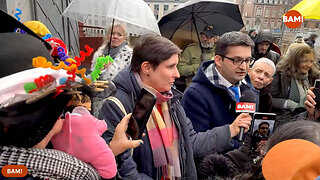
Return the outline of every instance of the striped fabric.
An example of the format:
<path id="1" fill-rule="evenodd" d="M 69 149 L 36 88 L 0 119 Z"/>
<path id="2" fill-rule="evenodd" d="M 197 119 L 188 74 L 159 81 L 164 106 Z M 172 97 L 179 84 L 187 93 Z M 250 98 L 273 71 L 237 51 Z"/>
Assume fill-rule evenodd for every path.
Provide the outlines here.
<path id="1" fill-rule="evenodd" d="M 181 178 L 181 174 L 179 158 L 178 143 L 178 133 L 176 128 L 170 117 L 168 106 L 167 102 L 162 102 L 164 103 L 159 104 L 159 110 L 154 106 L 152 114 L 150 117 L 147 124 L 147 129 L 153 155 L 154 163 L 155 167 L 161 168 L 162 172 L 163 179 L 177 179 Z"/>

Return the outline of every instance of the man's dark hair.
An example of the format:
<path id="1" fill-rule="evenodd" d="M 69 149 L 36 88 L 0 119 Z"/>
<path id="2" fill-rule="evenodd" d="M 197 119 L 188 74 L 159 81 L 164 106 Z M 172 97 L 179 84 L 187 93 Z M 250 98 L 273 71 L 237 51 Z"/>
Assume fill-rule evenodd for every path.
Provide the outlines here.
<path id="1" fill-rule="evenodd" d="M 311 34 L 310 34 L 309 38 L 312 39 L 317 38 L 319 36 L 317 34 L 313 33 Z"/>
<path id="2" fill-rule="evenodd" d="M 156 69 L 158 65 L 164 61 L 168 60 L 172 55 L 176 54 L 180 55 L 181 51 L 181 49 L 172 42 L 169 40 L 163 37 L 155 35 L 148 35 L 143 38 L 139 44 L 135 46 L 133 50 L 133 54 L 131 62 L 131 70 L 135 72 L 140 72 L 141 68 L 141 64 L 146 61 L 147 61 L 152 65 L 154 69 Z"/>
<path id="3" fill-rule="evenodd" d="M 270 127 L 270 124 L 269 123 L 265 121 L 266 122 L 261 122 L 258 127 L 260 129 L 263 124 L 269 125 L 267 126 Z"/>
<path id="4" fill-rule="evenodd" d="M 229 32 L 224 34 L 218 39 L 216 44 L 215 53 L 218 55 L 226 55 L 228 52 L 228 48 L 231 46 L 248 46 L 252 48 L 254 47 L 254 43 L 250 37 L 248 35 L 241 32 L 232 31 L 234 32 Z"/>

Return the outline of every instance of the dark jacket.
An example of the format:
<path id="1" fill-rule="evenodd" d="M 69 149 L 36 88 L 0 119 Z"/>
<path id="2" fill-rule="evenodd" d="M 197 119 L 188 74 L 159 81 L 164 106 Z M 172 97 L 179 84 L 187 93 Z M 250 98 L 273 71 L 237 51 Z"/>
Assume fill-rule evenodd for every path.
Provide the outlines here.
<path id="1" fill-rule="evenodd" d="M 199 132 L 205 131 L 212 128 L 221 126 L 233 123 L 233 122 L 239 114 L 235 112 L 236 99 L 225 86 L 218 84 L 212 84 L 208 78 L 205 74 L 204 71 L 210 64 L 214 64 L 214 61 L 208 61 L 203 63 L 202 63 L 200 67 L 189 88 L 185 92 L 182 100 L 182 104 L 186 112 L 188 118 L 192 121 L 194 129 Z M 240 87 L 241 92 L 249 89 L 253 91 L 256 95 L 256 97 L 259 97 L 259 93 L 252 85 L 248 75 L 245 77 L 246 83 L 242 83 Z M 257 108 L 259 105 L 259 98 L 255 98 L 257 99 L 256 106 Z"/>
<path id="2" fill-rule="evenodd" d="M 266 113 L 270 113 L 272 109 L 272 97 L 270 93 L 271 89 L 271 84 L 268 85 L 260 90 L 259 102 L 259 106 L 258 111 L 261 112 Z"/>
<path id="3" fill-rule="evenodd" d="M 286 73 L 282 73 L 278 71 L 277 71 L 274 76 L 274 78 L 271 84 L 271 91 L 270 93 L 273 99 L 272 100 L 272 107 L 276 109 L 277 110 L 283 110 L 284 105 L 286 100 L 289 99 L 289 95 L 291 87 L 291 81 L 293 78 Z M 315 78 L 310 77 L 308 78 L 310 86 L 312 86 L 314 82 Z M 300 95 L 298 93 L 297 97 L 298 96 Z M 298 97 L 299 100 L 300 97 Z"/>
<path id="4" fill-rule="evenodd" d="M 172 90 L 174 96 L 169 103 L 169 113 L 178 131 L 179 139 L 179 155 L 182 178 L 192 180 L 197 179 L 196 171 L 194 161 L 194 156 L 203 156 L 215 152 L 221 152 L 231 147 L 230 138 L 230 133 L 229 126 L 218 127 L 203 133 L 196 133 L 193 129 L 191 121 L 187 118 L 183 109 L 180 103 L 181 93 L 173 88 Z M 142 139 L 145 143 L 134 150 L 133 156 L 131 156 L 129 150 L 116 157 L 118 164 L 119 175 L 125 179 L 143 179 L 142 176 L 157 179 L 161 178 L 157 172 L 157 170 L 154 166 L 152 152 L 147 131 L 145 131 L 146 135 Z M 141 89 L 138 84 L 133 73 L 128 68 L 121 70 L 113 80 L 117 88 L 117 91 L 115 95 L 122 103 L 128 113 L 132 112 L 133 108 Z M 122 111 L 111 101 L 105 101 L 100 112 L 99 118 L 106 120 L 108 126 L 108 130 L 103 136 L 109 141 L 112 137 L 116 126 L 122 118 L 124 116 Z"/>
<path id="5" fill-rule="evenodd" d="M 254 50 L 252 54 L 252 58 L 253 56 L 257 61 L 260 58 L 265 57 L 271 60 L 275 63 L 275 66 L 279 61 L 280 59 L 280 55 L 276 52 L 272 50 L 271 50 L 273 45 L 273 41 L 272 34 L 270 32 L 262 31 L 256 37 L 254 43 L 255 41 L 255 46 Z M 258 48 L 258 44 L 262 42 L 269 42 L 270 44 L 270 45 L 265 54 L 259 53 Z"/>

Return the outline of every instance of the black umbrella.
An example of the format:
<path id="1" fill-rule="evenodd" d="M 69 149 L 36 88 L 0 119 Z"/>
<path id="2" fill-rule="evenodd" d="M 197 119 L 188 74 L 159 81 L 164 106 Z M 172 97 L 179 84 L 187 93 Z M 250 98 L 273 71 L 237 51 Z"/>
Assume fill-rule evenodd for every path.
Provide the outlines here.
<path id="1" fill-rule="evenodd" d="M 174 42 L 179 46 L 179 42 L 183 41 L 185 44 L 185 41 L 194 42 L 200 41 L 199 37 L 199 33 L 203 30 L 206 25 L 213 25 L 215 31 L 217 35 L 221 35 L 226 32 L 233 31 L 237 31 L 241 29 L 244 25 L 241 16 L 238 5 L 229 1 L 225 0 L 190 0 L 172 9 L 166 14 L 162 17 L 158 23 L 162 36 L 172 40 Z"/>

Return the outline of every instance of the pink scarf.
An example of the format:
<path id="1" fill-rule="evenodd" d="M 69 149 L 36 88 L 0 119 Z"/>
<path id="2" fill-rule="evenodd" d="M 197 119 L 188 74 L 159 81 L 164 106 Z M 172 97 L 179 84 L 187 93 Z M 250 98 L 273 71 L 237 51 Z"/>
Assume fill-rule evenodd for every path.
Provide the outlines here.
<path id="1" fill-rule="evenodd" d="M 147 125 L 147 129 L 153 155 L 154 166 L 162 170 L 162 176 L 166 179 L 181 179 L 181 173 L 179 156 L 178 143 L 178 132 L 173 121 L 172 122 L 171 117 L 169 111 L 168 100 L 172 99 L 173 95 L 172 92 L 161 93 L 157 91 L 151 87 L 143 84 L 139 75 L 135 73 L 135 76 L 140 86 L 145 88 L 149 90 L 157 96 L 157 100 L 156 107 L 158 104 L 161 108 L 160 112 L 155 106 L 153 109 L 152 114 L 149 118 Z"/>

